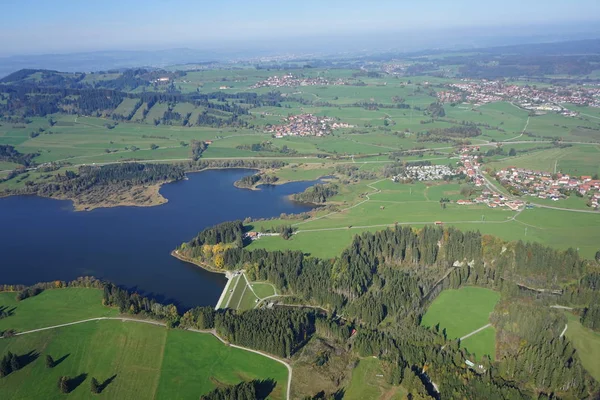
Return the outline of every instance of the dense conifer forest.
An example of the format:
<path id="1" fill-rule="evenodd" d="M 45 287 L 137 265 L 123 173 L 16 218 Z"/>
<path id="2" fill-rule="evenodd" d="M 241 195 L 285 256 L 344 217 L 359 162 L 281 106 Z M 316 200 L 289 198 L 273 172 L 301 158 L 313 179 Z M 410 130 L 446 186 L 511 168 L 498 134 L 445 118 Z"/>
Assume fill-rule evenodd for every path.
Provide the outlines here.
<path id="1" fill-rule="evenodd" d="M 304 192 L 292 195 L 295 201 L 309 203 L 324 203 L 331 197 L 332 197 L 338 193 L 338 188 L 336 184 L 332 183 L 328 184 L 317 184 L 306 189 Z"/>

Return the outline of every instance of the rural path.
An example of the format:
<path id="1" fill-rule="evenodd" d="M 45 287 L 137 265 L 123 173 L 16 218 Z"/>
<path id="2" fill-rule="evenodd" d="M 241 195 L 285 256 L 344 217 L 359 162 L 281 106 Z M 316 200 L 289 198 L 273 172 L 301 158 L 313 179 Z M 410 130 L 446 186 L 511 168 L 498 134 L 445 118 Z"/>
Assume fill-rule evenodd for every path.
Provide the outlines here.
<path id="1" fill-rule="evenodd" d="M 507 142 L 511 141 L 515 139 L 521 138 L 525 133 L 530 121 L 530 117 L 528 117 L 526 122 L 525 126 L 522 131 L 521 134 L 512 138 L 504 140 L 503 142 Z"/>
<path id="2" fill-rule="evenodd" d="M 286 396 L 286 400 L 290 400 L 291 396 L 292 366 L 284 360 L 264 352 L 229 343 L 217 334 L 216 330 L 200 330 L 191 328 L 186 330 L 192 332 L 204 334 L 211 334 L 224 344 L 228 346 L 261 355 L 284 365 L 288 371 L 288 378 Z M 158 326 L 167 327 L 166 323 L 164 323 L 157 321 L 138 319 L 125 317 L 97 317 L 73 322 L 35 329 L 23 332 L 16 333 L 14 336 L 18 336 L 69 326 L 95 321 L 110 320 L 117 320 L 125 322 L 129 322 L 144 323 Z M 0 337 L 1 340 L 4 337 Z"/>
<path id="3" fill-rule="evenodd" d="M 327 217 L 333 215 L 341 213 L 359 206 L 369 201 L 371 195 L 381 192 L 381 190 L 374 187 L 372 185 L 376 184 L 382 181 L 387 180 L 387 178 L 383 178 L 375 182 L 370 183 L 365 186 L 373 190 L 373 192 L 365 194 L 366 199 L 352 206 L 346 208 L 339 211 L 334 212 L 315 218 L 311 218 L 304 221 L 291 225 L 296 226 L 304 224 L 309 222 L 313 222 Z M 302 231 L 297 231 L 293 233 L 296 234 Z"/>
<path id="4" fill-rule="evenodd" d="M 491 323 L 489 323 L 484 326 L 460 338 L 459 340 L 462 341 L 467 338 L 478 333 L 483 330 L 487 329 L 488 327 L 492 326 Z"/>
<path id="5" fill-rule="evenodd" d="M 489 323 L 484 326 L 479 328 L 474 331 L 471 332 L 464 336 L 459 338 L 458 340 L 461 342 L 465 339 L 478 333 L 493 325 L 490 323 Z M 442 351 L 446 346 L 447 345 L 444 345 L 441 347 Z"/>
<path id="6" fill-rule="evenodd" d="M 575 308 L 569 307 L 558 305 L 553 305 L 549 307 L 551 308 L 560 309 L 568 310 L 572 310 Z"/>
<path id="7" fill-rule="evenodd" d="M 568 324 L 566 324 L 565 327 L 561 333 L 559 337 L 563 337 L 565 334 L 567 330 L 568 326 Z"/>

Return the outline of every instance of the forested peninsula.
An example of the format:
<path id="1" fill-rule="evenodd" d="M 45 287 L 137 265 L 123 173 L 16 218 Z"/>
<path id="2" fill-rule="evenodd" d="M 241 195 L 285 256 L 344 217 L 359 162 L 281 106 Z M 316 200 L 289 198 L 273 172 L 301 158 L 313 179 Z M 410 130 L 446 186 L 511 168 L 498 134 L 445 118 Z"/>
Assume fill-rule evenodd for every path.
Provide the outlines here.
<path id="1" fill-rule="evenodd" d="M 207 161 L 196 159 L 185 163 L 169 164 L 128 162 L 98 166 L 92 165 L 85 165 L 68 169 L 63 173 L 56 173 L 63 165 L 49 164 L 35 168 L 46 174 L 50 181 L 36 182 L 28 179 L 29 175 L 27 169 L 16 170 L 10 173 L 7 180 L 20 175 L 19 179 L 26 179 L 24 187 L 12 189 L 6 189 L 0 193 L 0 197 L 14 195 L 34 195 L 51 198 L 72 200 L 77 211 L 106 207 L 125 206 L 151 206 L 163 204 L 168 201 L 159 193 L 160 185 L 185 179 L 186 173 L 195 172 L 211 169 L 243 168 L 263 170 L 263 169 L 280 168 L 286 164 L 282 161 L 254 160 L 215 160 Z M 272 183 L 269 179 L 265 177 L 265 183 Z M 21 159 L 24 155 L 17 154 Z"/>

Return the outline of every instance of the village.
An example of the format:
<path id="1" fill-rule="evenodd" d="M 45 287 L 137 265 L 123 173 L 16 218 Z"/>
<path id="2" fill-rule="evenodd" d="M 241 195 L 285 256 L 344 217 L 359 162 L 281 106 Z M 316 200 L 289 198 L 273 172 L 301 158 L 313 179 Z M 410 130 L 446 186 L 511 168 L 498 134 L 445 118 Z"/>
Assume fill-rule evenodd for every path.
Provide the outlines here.
<path id="1" fill-rule="evenodd" d="M 458 83 L 452 83 L 447 85 L 450 90 L 437 92 L 438 101 L 445 103 L 458 103 L 467 102 L 477 106 L 493 102 L 504 101 L 510 101 L 527 110 L 546 112 L 550 111 L 559 112 L 568 116 L 578 116 L 575 112 L 567 110 L 558 104 L 568 103 L 583 106 L 600 107 L 600 87 L 587 87 L 579 86 L 575 88 L 554 87 L 542 88 L 526 85 L 508 85 L 500 81 L 489 81 L 485 80 L 477 81 L 465 79 Z"/>
<path id="2" fill-rule="evenodd" d="M 453 177 L 462 176 L 473 183 L 476 188 L 482 188 L 486 182 L 480 171 L 480 158 L 478 154 L 479 148 L 476 146 L 460 148 L 459 154 L 460 159 L 456 164 L 456 168 L 452 168 L 444 165 L 429 165 L 407 166 L 402 173 L 391 178 L 392 182 L 424 181 L 447 180 Z M 510 199 L 490 188 L 485 188 L 474 198 L 456 200 L 456 205 L 469 205 L 484 204 L 491 208 L 505 207 L 510 210 L 517 211 L 525 206 L 525 202 L 517 199 Z"/>
<path id="3" fill-rule="evenodd" d="M 251 86 L 251 89 L 266 87 L 286 87 L 309 86 L 341 85 L 346 85 L 345 81 L 339 79 L 332 81 L 322 77 L 298 77 L 291 74 L 279 76 L 272 76 Z"/>
<path id="4" fill-rule="evenodd" d="M 402 173 L 392 177 L 392 182 L 421 181 L 446 180 L 458 174 L 457 170 L 452 170 L 449 166 L 441 165 L 424 165 L 422 166 L 409 166 L 405 167 Z"/>
<path id="5" fill-rule="evenodd" d="M 521 168 L 509 167 L 496 172 L 496 179 L 504 186 L 512 192 L 535 197 L 542 199 L 549 199 L 556 201 L 567 198 L 570 193 L 582 196 L 588 196 L 589 200 L 589 204 L 592 208 L 597 209 L 600 201 L 600 180 L 587 176 L 574 177 L 567 174 L 551 174 L 547 172 L 539 172 Z"/>
<path id="6" fill-rule="evenodd" d="M 311 114 L 301 114 L 297 115 L 291 115 L 285 118 L 284 119 L 284 124 L 280 125 L 271 125 L 266 128 L 266 132 L 272 133 L 274 138 L 282 138 L 285 136 L 315 136 L 319 137 L 331 134 L 332 130 L 343 128 L 351 128 L 354 126 L 349 124 L 340 122 L 336 119 L 331 117 L 322 117 Z"/>

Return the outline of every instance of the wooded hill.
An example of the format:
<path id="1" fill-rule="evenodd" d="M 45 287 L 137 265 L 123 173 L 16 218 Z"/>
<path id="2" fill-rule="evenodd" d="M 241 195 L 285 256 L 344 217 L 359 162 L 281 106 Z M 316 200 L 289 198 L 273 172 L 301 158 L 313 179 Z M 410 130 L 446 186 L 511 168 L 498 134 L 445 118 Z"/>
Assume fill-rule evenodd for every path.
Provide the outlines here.
<path id="1" fill-rule="evenodd" d="M 411 371 L 416 374 L 419 385 L 426 380 L 421 371 L 426 366 L 428 376 L 440 387 L 440 398 L 589 398 L 598 391 L 598 385 L 583 368 L 575 350 L 566 338 L 559 336 L 566 323 L 566 317 L 559 311 L 549 308 L 547 304 L 571 304 L 578 281 L 590 281 L 589 272 L 597 267 L 594 262 L 580 259 L 574 250 L 559 251 L 534 243 L 508 242 L 477 232 L 462 232 L 456 229 L 427 226 L 419 230 L 399 226 L 375 233 L 365 233 L 355 237 L 351 245 L 336 258 L 329 261 L 307 256 L 299 251 L 242 250 L 237 239 L 243 235 L 243 224 L 216 225 L 211 232 L 228 232 L 236 241 L 213 246 L 193 241 L 182 245 L 178 250 L 188 257 L 212 263 L 227 269 L 244 269 L 251 279 L 271 281 L 283 293 L 302 298 L 306 303 L 324 307 L 334 315 L 340 315 L 360 329 L 353 342 L 353 349 L 362 356 L 375 356 L 397 365 L 398 374 L 393 378 L 397 384 Z M 503 300 L 494 313 L 492 321 L 497 330 L 497 361 L 483 360 L 485 374 L 480 374 L 465 368 L 463 351 L 458 348 L 456 342 L 447 343 L 443 332 L 423 328 L 419 323 L 426 307 L 443 288 L 457 288 L 463 285 L 478 285 L 501 291 Z M 598 296 L 599 287 L 588 285 L 585 290 L 594 295 L 578 296 L 579 305 Z M 556 291 L 557 295 L 539 291 L 543 289 Z M 585 315 L 596 312 L 591 308 Z"/>
<path id="2" fill-rule="evenodd" d="M 280 107 L 284 99 L 279 92 L 260 94 L 248 92 L 234 93 L 215 92 L 206 94 L 196 93 L 182 94 L 174 88 L 165 92 L 151 90 L 135 93 L 130 92 L 142 84 L 148 84 L 148 80 L 160 73 L 141 70 L 132 70 L 122 73 L 118 78 L 111 80 L 103 80 L 94 84 L 84 82 L 85 74 L 65 74 L 54 71 L 34 70 L 21 70 L 0 80 L 0 97 L 6 101 L 0 103 L 0 117 L 20 118 L 43 117 L 58 113 L 111 118 L 116 121 L 129 122 L 142 109 L 142 120 L 136 122 L 144 122 L 156 125 L 160 124 L 184 126 L 209 126 L 214 127 L 229 126 L 253 128 L 253 118 L 248 111 L 249 108 L 265 106 Z M 119 105 L 126 101 L 132 102 L 127 113 L 117 112 Z M 159 117 L 146 118 L 154 106 L 160 106 Z M 176 105 L 186 103 L 187 108 L 198 112 L 177 112 Z"/>

